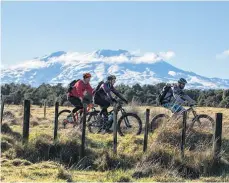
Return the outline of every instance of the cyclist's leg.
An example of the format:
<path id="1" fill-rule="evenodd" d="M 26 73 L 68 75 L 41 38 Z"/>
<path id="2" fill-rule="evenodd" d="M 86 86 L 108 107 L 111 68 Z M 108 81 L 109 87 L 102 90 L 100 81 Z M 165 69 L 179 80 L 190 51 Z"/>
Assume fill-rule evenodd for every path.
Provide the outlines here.
<path id="1" fill-rule="evenodd" d="M 175 116 L 173 116 L 175 120 L 179 120 L 182 116 L 183 113 L 186 109 L 180 105 L 178 104 L 173 104 L 173 106 L 171 108 L 172 112 L 173 110 L 174 115 Z"/>
<path id="2" fill-rule="evenodd" d="M 108 111 L 107 110 L 110 105 L 110 103 L 109 102 L 105 100 L 101 100 L 100 105 L 100 106 L 102 109 L 100 112 L 101 117 L 103 114 L 105 122 L 109 121 L 108 120 Z"/>
<path id="3" fill-rule="evenodd" d="M 163 104 L 162 106 L 169 110 L 174 114 L 174 112 L 173 108 L 172 108 L 174 104 L 172 103 L 165 103 L 167 104 Z"/>
<path id="4" fill-rule="evenodd" d="M 108 111 L 107 110 L 110 105 L 110 102 L 105 100 L 103 102 L 103 108 L 101 112 L 101 113 L 104 117 L 104 120 L 106 124 L 104 127 L 105 127 L 105 131 L 109 133 L 113 131 L 109 129 L 112 127 L 113 121 L 114 120 L 110 121 L 108 119 Z"/>
<path id="5" fill-rule="evenodd" d="M 95 103 L 96 105 L 100 106 L 101 109 L 101 99 L 102 101 L 101 97 L 100 97 L 97 95 L 96 94 L 93 98 L 94 105 Z M 100 110 L 100 113 L 99 114 L 102 112 Z M 101 115 L 99 115 L 99 116 L 100 116 Z"/>
<path id="6" fill-rule="evenodd" d="M 94 99 L 94 103 L 100 106 L 101 107 L 101 111 L 100 111 L 99 115 L 103 115 L 101 114 L 107 115 L 108 114 L 107 109 L 110 105 L 110 103 L 103 98 L 99 96 L 95 96 Z"/>
<path id="7" fill-rule="evenodd" d="M 100 106 L 102 109 L 99 114 L 101 115 L 108 116 L 108 114 L 107 107 L 103 105 Z"/>
<path id="8" fill-rule="evenodd" d="M 166 107 L 165 108 L 170 110 L 173 114 L 172 116 L 175 114 L 177 109 L 179 109 L 179 105 L 178 107 L 177 104 L 172 103 L 174 102 L 170 102 L 162 105 L 164 106 L 162 107 Z"/>
<path id="9" fill-rule="evenodd" d="M 185 107 L 184 109 L 181 105 L 177 104 L 173 104 L 171 108 L 171 109 L 173 112 L 174 113 L 178 113 L 184 111 L 185 111 Z"/>
<path id="10" fill-rule="evenodd" d="M 75 107 L 72 112 L 74 113 L 78 111 L 79 109 L 83 109 L 83 105 L 81 101 L 78 97 L 72 97 L 72 96 L 68 98 L 69 102 Z"/>
<path id="11" fill-rule="evenodd" d="M 170 110 L 171 110 L 171 104 L 169 103 L 164 103 L 166 104 L 162 104 L 162 106 Z"/>
<path id="12" fill-rule="evenodd" d="M 104 127 L 106 130 L 110 128 L 112 126 L 112 122 L 111 124 L 108 124 L 108 112 L 107 110 L 110 105 L 110 102 L 104 99 L 104 98 L 98 97 L 100 98 L 95 98 L 95 103 L 99 105 L 101 108 L 101 110 L 99 114 L 100 117 L 98 118 L 102 119 L 103 118 L 105 122 L 106 124 Z M 103 114 L 103 117 L 102 116 Z"/>

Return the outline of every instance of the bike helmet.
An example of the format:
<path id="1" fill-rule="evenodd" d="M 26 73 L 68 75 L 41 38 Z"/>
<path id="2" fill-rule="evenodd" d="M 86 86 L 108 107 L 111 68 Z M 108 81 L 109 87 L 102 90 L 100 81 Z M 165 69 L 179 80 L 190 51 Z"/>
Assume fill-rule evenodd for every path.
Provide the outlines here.
<path id="1" fill-rule="evenodd" d="M 89 73 L 84 73 L 83 76 L 84 79 L 87 78 L 91 77 L 91 74 Z"/>
<path id="2" fill-rule="evenodd" d="M 187 82 L 184 78 L 180 78 L 178 81 L 178 83 L 186 85 L 184 84 L 187 84 Z"/>
<path id="3" fill-rule="evenodd" d="M 115 75 L 111 75 L 107 77 L 108 82 L 109 81 L 117 78 L 116 77 Z"/>

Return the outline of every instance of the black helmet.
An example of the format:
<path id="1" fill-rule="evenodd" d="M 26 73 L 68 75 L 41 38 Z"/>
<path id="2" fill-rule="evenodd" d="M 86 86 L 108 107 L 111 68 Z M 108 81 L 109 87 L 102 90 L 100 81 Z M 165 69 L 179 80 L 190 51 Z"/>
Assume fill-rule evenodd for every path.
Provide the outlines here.
<path id="1" fill-rule="evenodd" d="M 116 77 L 115 75 L 111 75 L 107 77 L 108 82 L 109 81 L 117 78 Z"/>
<path id="2" fill-rule="evenodd" d="M 178 81 L 178 83 L 186 85 L 184 84 L 187 84 L 187 82 L 184 78 L 180 78 Z"/>

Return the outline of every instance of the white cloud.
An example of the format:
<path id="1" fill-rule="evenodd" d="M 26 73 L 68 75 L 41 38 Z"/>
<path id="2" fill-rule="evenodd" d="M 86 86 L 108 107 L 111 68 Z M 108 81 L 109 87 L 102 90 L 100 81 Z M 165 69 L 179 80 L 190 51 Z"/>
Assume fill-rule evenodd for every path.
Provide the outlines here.
<path id="1" fill-rule="evenodd" d="M 64 62 L 65 64 L 74 63 L 78 65 L 78 64 L 83 63 L 88 63 L 100 61 L 107 63 L 113 64 L 114 63 L 118 64 L 123 63 L 134 63 L 138 64 L 143 63 L 153 63 L 157 61 L 164 60 L 168 60 L 175 56 L 175 53 L 171 51 L 165 52 L 161 52 L 158 54 L 152 52 L 141 54 L 138 56 L 140 52 L 138 51 L 139 52 L 136 51 L 134 55 L 132 51 L 131 57 L 129 57 L 129 55 L 122 54 L 118 56 L 113 56 L 109 57 L 99 56 L 93 53 L 96 53 L 94 52 L 88 54 L 86 53 L 71 52 L 56 58 L 52 58 L 52 62 L 61 61 L 59 62 Z"/>
<path id="2" fill-rule="evenodd" d="M 159 52 L 159 56 L 163 59 L 165 60 L 169 60 L 175 56 L 175 53 L 173 51 L 169 51 L 167 52 Z"/>
<path id="3" fill-rule="evenodd" d="M 129 60 L 128 57 L 124 55 L 119 55 L 121 56 L 106 57 L 104 57 L 96 58 L 104 62 L 109 63 L 121 63 L 130 62 L 130 58 Z"/>
<path id="4" fill-rule="evenodd" d="M 176 76 L 176 72 L 172 71 L 169 71 L 168 74 L 172 76 Z"/>
<path id="5" fill-rule="evenodd" d="M 217 87 L 217 85 L 213 82 L 203 81 L 205 80 L 200 79 L 195 76 L 189 76 L 190 80 L 189 79 L 188 83 L 193 84 L 198 83 L 203 85 L 204 86 L 212 88 Z"/>
<path id="6" fill-rule="evenodd" d="M 94 54 L 81 53 L 77 52 L 68 52 L 67 54 L 63 55 L 62 55 L 59 57 L 55 57 L 50 59 L 49 61 L 54 62 L 64 62 L 65 64 L 74 63 L 74 62 L 77 63 L 83 63 L 93 61 L 95 58 Z"/>
<path id="7" fill-rule="evenodd" d="M 136 62 L 134 63 L 154 63 L 161 60 L 169 60 L 176 55 L 175 54 L 175 53 L 171 51 L 167 51 L 169 52 L 159 52 L 158 54 L 151 52 L 145 53 L 141 56 L 137 58 L 133 58 L 132 56 L 132 60 Z"/>
<path id="8" fill-rule="evenodd" d="M 229 57 L 229 49 L 224 51 L 220 54 L 216 55 L 216 58 L 219 59 L 224 59 L 228 57 Z"/>
<path id="9" fill-rule="evenodd" d="M 43 61 L 37 60 L 28 60 L 30 61 L 26 61 L 21 63 L 17 65 L 10 66 L 9 69 L 13 69 L 11 70 L 18 69 L 25 69 L 25 68 L 29 69 L 38 68 L 46 67 L 50 64 L 48 63 Z"/>
<path id="10" fill-rule="evenodd" d="M 133 60 L 137 63 L 153 63 L 162 59 L 156 54 L 154 53 L 145 53 L 145 54 L 137 58 L 133 58 Z"/>
<path id="11" fill-rule="evenodd" d="M 85 53 L 73 52 L 69 52 L 65 54 L 58 57 L 55 57 L 51 58 L 47 61 L 43 61 L 39 60 L 39 58 L 23 62 L 19 64 L 10 67 L 10 69 L 25 69 L 40 68 L 49 66 L 51 64 L 58 62 L 64 65 L 68 65 L 70 64 L 76 66 L 81 66 L 86 64 L 84 63 L 89 63 L 101 61 L 105 63 L 113 64 L 128 63 L 134 63 L 138 64 L 145 63 L 151 64 L 161 60 L 168 60 L 175 56 L 175 54 L 173 51 L 163 52 L 159 52 L 158 54 L 151 52 L 140 54 L 140 50 L 138 50 L 133 52 L 129 55 L 122 54 L 118 56 L 105 57 L 100 55 L 94 54 L 97 52 Z"/>

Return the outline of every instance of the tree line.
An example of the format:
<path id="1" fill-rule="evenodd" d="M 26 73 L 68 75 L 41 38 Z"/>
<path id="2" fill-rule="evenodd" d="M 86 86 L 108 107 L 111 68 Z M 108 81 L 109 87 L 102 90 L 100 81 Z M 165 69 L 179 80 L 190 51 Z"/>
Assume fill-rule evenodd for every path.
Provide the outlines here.
<path id="1" fill-rule="evenodd" d="M 43 105 L 45 100 L 48 106 L 53 106 L 57 100 L 61 105 L 70 105 L 67 100 L 67 96 L 66 94 L 67 88 L 62 86 L 62 84 L 58 84 L 54 86 L 47 84 L 42 84 L 38 87 L 34 87 L 30 85 L 10 83 L 11 84 L 5 84 L 1 86 L 1 94 L 6 97 L 5 102 L 9 104 L 14 104 L 18 105 L 23 103 L 24 99 L 28 99 L 31 100 L 32 104 L 37 105 Z M 135 102 L 142 105 L 148 105 L 157 106 L 157 96 L 162 89 L 165 83 L 160 83 L 153 85 L 144 85 L 142 86 L 138 84 L 132 85 L 134 86 L 129 86 L 122 84 L 116 87 L 123 95 L 129 102 Z M 198 106 L 211 107 L 218 107 L 229 108 L 229 89 L 224 90 L 222 89 L 212 89 L 206 90 L 194 89 L 185 90 L 185 92 L 197 102 Z"/>

